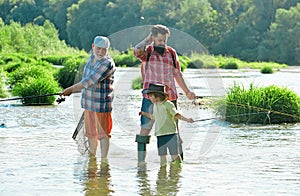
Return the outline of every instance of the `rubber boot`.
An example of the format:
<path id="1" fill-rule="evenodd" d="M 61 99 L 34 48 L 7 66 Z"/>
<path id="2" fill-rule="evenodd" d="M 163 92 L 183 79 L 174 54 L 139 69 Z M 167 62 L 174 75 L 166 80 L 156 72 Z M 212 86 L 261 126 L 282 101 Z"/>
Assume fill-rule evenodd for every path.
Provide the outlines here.
<path id="1" fill-rule="evenodd" d="M 138 159 L 138 163 L 139 162 L 145 161 L 146 153 L 146 144 L 149 144 L 150 140 L 150 136 L 136 135 L 136 139 L 135 142 L 137 142 Z"/>

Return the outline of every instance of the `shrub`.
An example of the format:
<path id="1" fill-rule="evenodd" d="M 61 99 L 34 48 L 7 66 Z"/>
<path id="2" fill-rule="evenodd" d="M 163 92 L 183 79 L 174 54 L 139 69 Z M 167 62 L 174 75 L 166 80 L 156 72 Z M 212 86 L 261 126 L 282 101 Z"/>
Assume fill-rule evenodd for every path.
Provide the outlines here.
<path id="1" fill-rule="evenodd" d="M 190 68 L 202 68 L 204 64 L 202 60 L 200 59 L 196 59 L 192 61 L 188 66 Z"/>
<path id="2" fill-rule="evenodd" d="M 3 76 L 5 77 L 5 75 L 3 71 L 3 68 L 2 70 L 0 66 L 0 98 L 5 98 L 7 97 L 7 93 L 5 89 L 5 84 Z"/>
<path id="3" fill-rule="evenodd" d="M 30 77 L 37 78 L 41 77 L 45 77 L 50 74 L 52 74 L 52 70 L 47 66 L 52 66 L 49 64 L 47 65 L 44 63 L 45 66 L 38 64 L 28 64 L 22 63 L 22 64 L 17 67 L 19 68 L 17 68 L 8 75 L 8 84 L 12 86 L 21 81 Z"/>
<path id="4" fill-rule="evenodd" d="M 55 77 L 59 84 L 64 88 L 66 88 L 80 81 L 81 77 L 82 71 L 86 62 L 86 58 L 71 58 L 73 59 L 68 59 L 67 61 L 63 63 L 63 68 L 60 69 L 56 77 Z"/>
<path id="5" fill-rule="evenodd" d="M 143 88 L 142 77 L 140 76 L 136 78 L 135 78 L 132 83 L 132 89 L 134 90 L 138 90 Z"/>
<path id="6" fill-rule="evenodd" d="M 62 65 L 64 62 L 73 57 L 72 55 L 49 55 L 47 56 L 43 56 L 41 59 L 46 61 L 55 65 Z"/>
<path id="7" fill-rule="evenodd" d="M 14 53 L 8 54 L 2 53 L 1 55 L 0 53 L 1 64 L 4 65 L 4 70 L 9 73 L 12 72 L 18 68 L 25 64 L 32 63 L 36 63 L 37 59 L 34 56 L 26 54 L 20 53 Z"/>
<path id="8" fill-rule="evenodd" d="M 34 56 L 34 55 L 27 54 L 23 53 L 2 53 L 0 54 L 1 64 L 7 64 L 11 62 L 20 62 L 31 63 L 37 60 L 36 59 Z"/>
<path id="9" fill-rule="evenodd" d="M 193 53 L 190 58 L 193 63 L 196 67 L 197 68 L 203 68 L 212 69 L 217 68 L 217 63 L 213 57 L 213 56 L 208 55 L 204 54 L 199 54 Z"/>
<path id="10" fill-rule="evenodd" d="M 238 69 L 238 64 L 234 61 L 226 61 L 228 62 L 223 62 L 220 66 L 220 68 L 229 69 Z"/>
<path id="11" fill-rule="evenodd" d="M 274 72 L 272 67 L 269 66 L 265 66 L 261 68 L 260 71 L 262 74 L 272 74 Z"/>
<path id="12" fill-rule="evenodd" d="M 300 121 L 300 100 L 299 96 L 292 91 L 288 89 L 283 87 L 281 88 L 274 85 L 266 87 L 260 87 L 262 88 L 254 87 L 252 83 L 248 90 L 241 86 L 235 84 L 229 88 L 227 94 L 226 99 L 224 104 L 219 104 L 217 108 L 218 113 L 224 116 L 226 121 L 234 123 L 243 123 L 266 124 L 295 123 Z"/>
<path id="13" fill-rule="evenodd" d="M 129 51 L 116 55 L 113 56 L 114 61 L 117 67 L 133 67 L 138 65 L 141 64 L 140 60 L 134 56 L 133 51 L 133 49 L 130 49 Z"/>
<path id="14" fill-rule="evenodd" d="M 46 76 L 48 77 L 44 77 L 36 78 L 30 77 L 21 81 L 16 84 L 11 93 L 15 96 L 25 97 L 29 96 L 33 96 L 49 94 L 56 93 L 60 91 L 61 91 L 61 89 L 58 84 L 51 75 Z M 55 96 L 43 96 L 45 97 L 40 97 L 24 99 L 22 101 L 23 104 L 30 105 L 36 105 L 53 104 L 55 100 Z"/>
<path id="15" fill-rule="evenodd" d="M 182 71 L 184 71 L 187 67 L 188 69 L 188 66 L 192 64 L 192 61 L 186 56 L 178 56 L 180 64 L 181 70 Z"/>

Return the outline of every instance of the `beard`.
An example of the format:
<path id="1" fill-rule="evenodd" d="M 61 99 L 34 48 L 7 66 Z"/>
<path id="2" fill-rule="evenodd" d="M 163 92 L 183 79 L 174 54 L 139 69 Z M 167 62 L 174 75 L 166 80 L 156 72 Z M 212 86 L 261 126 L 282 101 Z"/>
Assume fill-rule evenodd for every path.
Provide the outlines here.
<path id="1" fill-rule="evenodd" d="M 163 45 L 157 45 L 159 46 L 154 46 L 154 51 L 155 51 L 160 54 L 163 55 L 165 51 L 165 46 Z"/>
<path id="2" fill-rule="evenodd" d="M 100 54 L 96 54 L 94 51 L 94 57 L 98 60 L 100 60 L 105 59 L 106 55 Z"/>

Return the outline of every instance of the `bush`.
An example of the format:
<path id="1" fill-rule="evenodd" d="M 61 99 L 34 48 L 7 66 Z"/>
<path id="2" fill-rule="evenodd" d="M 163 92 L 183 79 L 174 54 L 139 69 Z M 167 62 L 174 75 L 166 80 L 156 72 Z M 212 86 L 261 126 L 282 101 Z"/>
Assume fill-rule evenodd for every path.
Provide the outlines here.
<path id="1" fill-rule="evenodd" d="M 45 77 L 50 74 L 52 74 L 52 70 L 51 69 L 52 65 L 46 63 L 38 64 L 28 64 L 22 63 L 13 71 L 8 75 L 8 79 L 7 83 L 12 86 L 21 81 L 30 77 L 37 78 L 41 77 Z"/>
<path id="2" fill-rule="evenodd" d="M 7 93 L 5 89 L 5 85 L 4 78 L 1 76 L 5 76 L 5 75 L 2 69 L 1 68 L 0 66 L 0 98 L 6 98 L 7 97 Z"/>
<path id="3" fill-rule="evenodd" d="M 37 61 L 35 57 L 31 55 L 21 53 L 3 54 L 4 53 L 0 54 L 0 58 L 1 60 L 0 62 L 3 66 L 4 64 L 4 70 L 9 73 L 12 72 L 22 66 L 29 63 L 36 63 L 36 61 Z"/>
<path id="4" fill-rule="evenodd" d="M 1 62 L 0 60 L 1 64 L 5 64 L 5 65 L 11 62 L 18 62 L 31 63 L 35 61 L 36 61 L 36 57 L 34 57 L 34 55 L 27 54 L 23 53 L 1 53 L 0 56 Z"/>
<path id="5" fill-rule="evenodd" d="M 53 64 L 54 65 L 62 65 L 64 62 L 73 57 L 72 55 L 47 55 L 49 56 L 45 56 L 41 57 L 41 59 Z"/>
<path id="6" fill-rule="evenodd" d="M 47 94 L 57 93 L 61 91 L 61 89 L 58 84 L 51 75 L 48 75 L 48 77 L 44 77 L 36 78 L 30 77 L 21 81 L 16 84 L 11 93 L 15 96 L 25 97 L 30 96 L 44 95 Z M 23 104 L 30 105 L 36 105 L 53 104 L 55 100 L 55 96 L 43 96 L 45 97 L 40 97 L 24 99 L 22 101 Z"/>
<path id="7" fill-rule="evenodd" d="M 261 68 L 260 71 L 262 74 L 272 74 L 274 72 L 272 67 L 269 66 L 265 66 Z"/>
<path id="8" fill-rule="evenodd" d="M 273 85 L 271 86 L 258 88 L 253 86 L 252 83 L 247 91 L 243 86 L 239 86 L 235 83 L 234 86 L 229 88 L 227 94 L 226 98 L 225 103 L 221 104 L 219 103 L 217 108 L 217 112 L 225 117 L 226 121 L 234 123 L 242 123 L 265 124 L 295 123 L 300 121 L 300 97 L 292 91 L 286 88 L 281 88 Z"/>
<path id="9" fill-rule="evenodd" d="M 227 69 L 238 69 L 239 68 L 238 64 L 234 61 L 226 61 L 228 62 L 223 62 L 220 66 L 220 68 Z"/>
<path id="10" fill-rule="evenodd" d="M 56 77 L 55 77 L 59 84 L 64 88 L 66 88 L 73 85 L 75 83 L 76 83 L 80 81 L 83 69 L 86 62 L 87 61 L 86 58 L 71 58 L 73 59 L 69 59 L 63 63 L 63 68 L 60 69 Z"/>
<path id="11" fill-rule="evenodd" d="M 192 54 L 190 58 L 196 68 L 203 68 L 212 69 L 217 68 L 217 63 L 213 57 L 214 56 L 199 54 L 194 54 L 196 53 Z"/>
<path id="12" fill-rule="evenodd" d="M 112 56 L 114 57 L 111 58 L 113 58 L 115 63 L 117 67 L 133 67 L 138 65 L 141 64 L 140 60 L 134 56 L 133 51 L 133 49 L 130 49 L 130 50 L 120 54 Z"/>
<path id="13" fill-rule="evenodd" d="M 182 73 L 186 68 L 188 68 L 189 65 L 192 65 L 192 61 L 186 56 L 178 56 L 181 69 Z"/>
<path id="14" fill-rule="evenodd" d="M 140 76 L 136 78 L 135 78 L 132 83 L 132 89 L 134 90 L 138 90 L 143 88 L 142 77 Z"/>

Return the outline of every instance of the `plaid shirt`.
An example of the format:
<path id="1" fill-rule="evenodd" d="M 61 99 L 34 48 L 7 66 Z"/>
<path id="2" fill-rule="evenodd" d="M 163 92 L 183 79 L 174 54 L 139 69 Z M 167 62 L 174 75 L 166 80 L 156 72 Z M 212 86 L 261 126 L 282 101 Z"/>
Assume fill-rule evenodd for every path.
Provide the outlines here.
<path id="1" fill-rule="evenodd" d="M 150 83 L 157 83 L 165 85 L 166 89 L 166 93 L 169 95 L 168 100 L 177 100 L 178 97 L 174 78 L 182 77 L 182 72 L 181 72 L 177 55 L 174 49 L 170 47 L 167 47 L 170 49 L 166 49 L 163 55 L 161 55 L 155 51 L 153 45 L 149 45 L 145 52 L 139 54 L 135 49 L 134 55 L 142 61 L 141 71 L 143 84 L 143 89 L 147 89 Z M 172 57 L 171 52 L 173 53 L 175 59 L 176 65 L 175 69 Z M 148 53 L 152 54 L 151 55 L 148 62 L 146 68 L 146 62 Z M 146 95 L 142 95 L 146 98 L 149 97 Z"/>
<path id="2" fill-rule="evenodd" d="M 113 90 L 113 85 L 115 68 L 115 64 L 112 58 L 108 56 L 104 59 L 98 60 L 93 64 L 91 63 L 94 57 L 93 53 L 89 59 L 89 60 L 85 66 L 81 82 L 84 87 L 82 90 L 82 95 L 81 104 L 82 108 L 95 112 L 112 112 Z"/>

